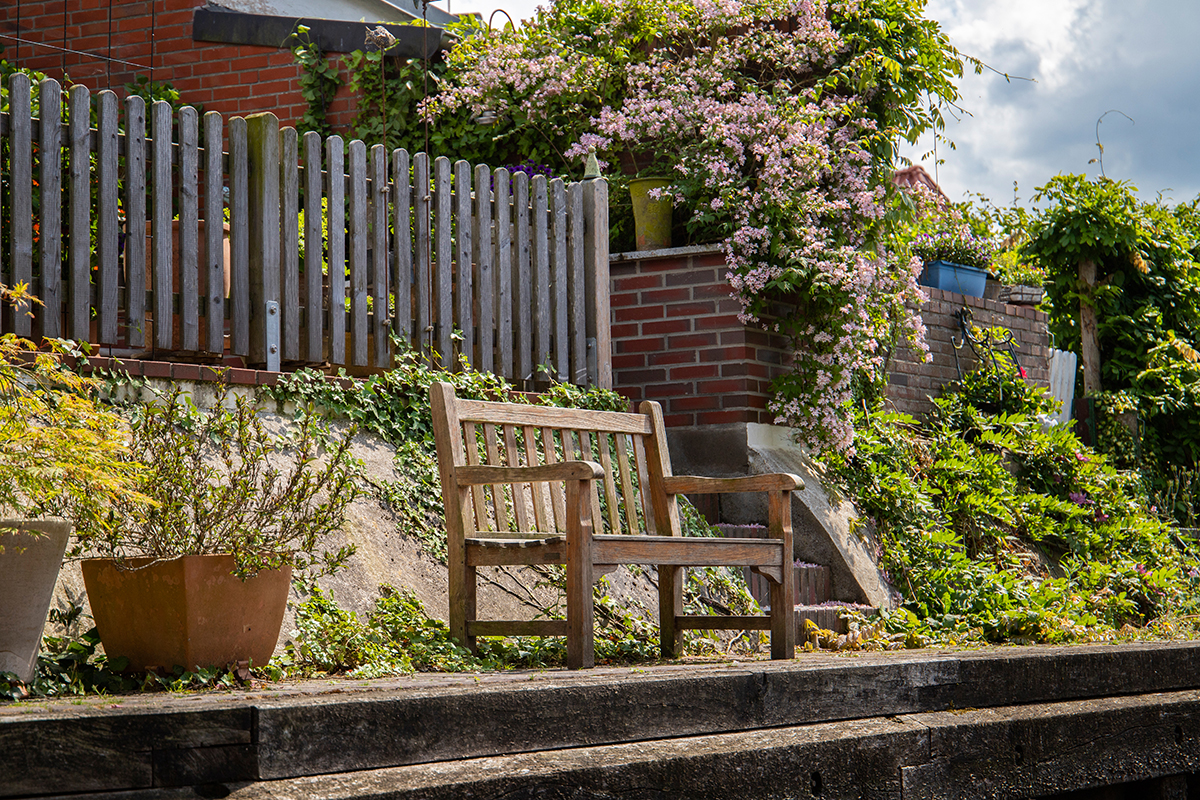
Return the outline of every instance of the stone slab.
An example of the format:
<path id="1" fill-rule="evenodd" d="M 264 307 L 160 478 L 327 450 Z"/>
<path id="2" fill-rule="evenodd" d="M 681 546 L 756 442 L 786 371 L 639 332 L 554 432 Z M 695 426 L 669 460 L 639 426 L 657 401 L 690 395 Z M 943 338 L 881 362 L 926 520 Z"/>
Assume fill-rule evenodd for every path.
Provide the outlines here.
<path id="1" fill-rule="evenodd" d="M 502 798 L 516 800 L 771 800 L 782 798 L 833 800 L 992 800 L 1041 797 L 1124 785 L 1130 789 L 1095 796 L 1148 798 L 1186 795 L 1188 779 L 1200 768 L 1200 692 L 1190 691 L 989 709 L 928 713 L 684 738 L 462 760 L 275 781 L 210 786 L 202 796 L 224 796 L 236 800 L 449 800 L 453 798 Z M 187 797 L 180 791 L 99 796 L 107 800 L 133 800 Z"/>
<path id="2" fill-rule="evenodd" d="M 923 723 L 931 730 L 963 719 L 962 710 L 1019 707 L 1168 692 L 1200 691 L 1200 643 L 1159 643 L 1115 646 L 996 648 L 973 651 L 937 650 L 847 654 L 806 654 L 791 662 L 679 664 L 570 673 L 560 670 L 472 675 L 426 675 L 378 681 L 330 681 L 275 685 L 250 691 L 182 696 L 148 695 L 0 706 L 0 797 L 52 792 L 150 789 L 156 787 L 280 779 L 602 746 L 630 745 L 635 751 L 651 742 L 925 714 L 944 715 Z M 1168 727 L 1171 735 L 1200 736 L 1200 721 L 1187 723 L 1181 710 Z M 951 759 L 935 768 L 960 777 L 971 765 Z M 1031 733 L 1026 753 L 1037 754 L 1040 734 Z M 937 752 L 954 755 L 956 745 L 946 744 Z"/>

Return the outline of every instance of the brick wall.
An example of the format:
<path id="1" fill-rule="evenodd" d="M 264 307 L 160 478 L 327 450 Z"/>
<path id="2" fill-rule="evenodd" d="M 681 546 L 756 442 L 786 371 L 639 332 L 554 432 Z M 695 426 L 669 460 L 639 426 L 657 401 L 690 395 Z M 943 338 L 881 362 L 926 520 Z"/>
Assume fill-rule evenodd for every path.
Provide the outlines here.
<path id="1" fill-rule="evenodd" d="M 774 423 L 773 415 L 766 410 L 771 380 L 786 371 L 790 353 L 785 338 L 737 321 L 738 304 L 730 295 L 723 255 L 711 246 L 615 255 L 611 263 L 613 364 L 615 390 L 634 401 L 653 399 L 663 404 L 666 424 L 674 428 L 741 423 Z M 1030 380 L 1048 386 L 1048 340 L 1046 315 L 1031 309 L 929 288 L 929 301 L 922 310 L 933 362 L 921 363 L 904 347 L 892 359 L 888 397 L 898 410 L 917 415 L 926 412 L 943 383 L 957 376 L 952 338 L 961 340 L 956 313 L 966 304 L 979 327 L 1001 326 L 1014 332 L 1019 356 Z M 975 363 L 969 348 L 958 351 L 964 371 Z"/>
<path id="2" fill-rule="evenodd" d="M 1011 305 L 929 288 L 929 300 L 922 308 L 922 315 L 927 331 L 926 336 L 932 359 L 929 363 L 919 362 L 909 348 L 901 348 L 892 361 L 889 378 L 888 397 L 897 410 L 917 416 L 924 414 L 931 408 L 930 396 L 938 396 L 941 385 L 958 377 L 955 361 L 956 352 L 964 372 L 974 367 L 977 363 L 969 346 L 963 344 L 957 313 L 965 306 L 970 309 L 974 325 L 980 328 L 1002 327 L 1013 333 L 1021 366 L 1026 370 L 1027 380 L 1043 387 L 1049 386 L 1049 340 L 1047 315 L 1030 307 Z M 956 349 L 955 342 L 963 346 Z"/>
<path id="3" fill-rule="evenodd" d="M 671 427 L 750 422 L 770 424 L 772 417 L 766 410 L 770 381 L 784 371 L 789 351 L 783 338 L 737 321 L 739 305 L 729 294 L 723 255 L 711 246 L 658 251 L 659 255 L 642 253 L 617 255 L 610 264 L 614 387 L 632 401 L 657 400 L 663 405 L 666 424 Z"/>
<path id="4" fill-rule="evenodd" d="M 273 111 L 284 125 L 295 125 L 307 107 L 298 89 L 301 72 L 287 46 L 281 48 L 193 41 L 193 14 L 206 0 L 113 0 L 110 11 L 109 0 L 0 0 L 0 32 L 50 45 L 107 56 L 141 66 L 111 63 L 97 58 L 2 40 L 5 58 L 62 80 L 64 74 L 94 91 L 110 88 L 124 96 L 124 84 L 141 75 L 159 82 L 170 82 L 179 92 L 184 103 L 204 105 L 204 111 L 217 111 L 227 116 Z M 330 108 L 330 118 L 338 130 L 345 130 L 356 114 L 356 103 L 344 85 Z M 349 73 L 341 66 L 344 81 Z"/>

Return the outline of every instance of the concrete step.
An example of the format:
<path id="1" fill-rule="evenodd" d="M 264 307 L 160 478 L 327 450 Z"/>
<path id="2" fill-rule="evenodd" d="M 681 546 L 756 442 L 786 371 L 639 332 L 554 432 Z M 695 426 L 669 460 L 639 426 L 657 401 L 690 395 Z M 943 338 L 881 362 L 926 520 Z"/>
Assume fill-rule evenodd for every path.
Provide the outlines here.
<path id="1" fill-rule="evenodd" d="M 669 739 L 716 737 L 710 769 L 725 772 L 756 769 L 754 741 L 779 754 L 762 756 L 762 769 L 777 776 L 789 741 L 774 729 L 798 729 L 796 743 L 815 736 L 845 743 L 816 753 L 830 765 L 826 786 L 837 770 L 884 747 L 879 738 L 854 739 L 854 731 L 915 732 L 917 741 L 933 742 L 934 719 L 909 729 L 888 717 L 951 712 L 936 719 L 949 726 L 963 710 L 1069 703 L 1088 699 L 1200 690 L 1200 642 L 1110 646 L 1000 648 L 972 651 L 915 651 L 802 655 L 791 662 L 697 663 L 606 668 L 574 673 L 559 670 L 275 684 L 248 691 L 96 697 L 0 705 L 0 797 L 108 792 L 128 799 L 158 797 L 173 787 L 232 786 L 260 781 L 291 781 L 276 796 L 341 796 L 314 790 L 310 795 L 290 795 L 291 787 L 352 778 L 318 777 L 357 772 L 367 787 L 373 771 L 429 765 L 403 775 L 452 776 L 461 760 L 506 758 L 552 750 L 583 754 L 575 767 L 545 767 L 600 781 L 605 773 L 586 771 L 597 746 L 643 765 L 629 775 L 651 780 Z M 1129 737 L 1140 744 L 1166 729 L 1175 749 L 1167 755 L 1190 759 L 1200 736 L 1200 712 L 1190 717 L 1199 698 L 1182 698 L 1150 725 L 1150 710 L 1130 714 Z M 901 750 L 879 750 L 881 762 L 954 772 L 957 762 L 930 768 L 931 759 L 969 752 L 970 736 L 939 744 L 925 761 L 900 759 Z M 1058 745 L 1048 738 L 1010 739 L 1008 732 L 1035 729 L 984 728 L 969 735 L 1021 745 L 1025 758 Z M 1099 747 L 1119 747 L 1104 729 L 1092 726 Z M 598 797 L 602 794 L 528 794 L 521 791 L 511 797 Z M 864 790 L 864 797 L 895 795 L 895 770 L 888 791 Z M 654 797 L 717 797 L 685 792 Z M 1067 736 L 1063 752 L 1081 746 Z"/>

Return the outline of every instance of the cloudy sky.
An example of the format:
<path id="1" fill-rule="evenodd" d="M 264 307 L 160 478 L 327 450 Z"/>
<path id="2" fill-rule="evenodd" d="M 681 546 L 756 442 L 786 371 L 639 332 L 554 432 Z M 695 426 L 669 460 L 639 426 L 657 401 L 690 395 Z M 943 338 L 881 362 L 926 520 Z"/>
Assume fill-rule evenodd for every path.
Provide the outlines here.
<path id="1" fill-rule="evenodd" d="M 1007 80 L 990 72 L 977 77 L 969 68 L 960 83 L 964 115 L 948 121 L 946 135 L 956 143 L 957 150 L 938 144 L 936 173 L 942 188 L 953 200 L 963 199 L 967 191 L 982 193 L 1001 205 L 1012 201 L 1014 180 L 1025 202 L 1037 187 L 1059 172 L 1097 175 L 1096 121 L 1107 113 L 1098 129 L 1104 148 L 1104 171 L 1109 177 L 1131 181 L 1148 200 L 1160 192 L 1173 200 L 1188 200 L 1200 193 L 1200 0 L 930 0 L 925 14 L 938 21 L 959 50 L 979 58 L 1001 72 L 1034 80 Z M 496 6 L 494 0 L 450 0 L 454 12 L 478 11 L 487 16 Z M 931 138 L 906 153 L 934 174 Z M 502 7 L 518 20 L 530 15 L 537 0 L 510 0 Z"/>

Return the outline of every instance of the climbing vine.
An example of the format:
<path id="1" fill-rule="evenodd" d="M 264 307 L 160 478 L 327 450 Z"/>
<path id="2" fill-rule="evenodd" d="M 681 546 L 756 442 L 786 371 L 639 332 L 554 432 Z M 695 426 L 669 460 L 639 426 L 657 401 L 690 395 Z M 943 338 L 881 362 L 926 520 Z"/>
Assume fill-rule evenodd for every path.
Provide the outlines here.
<path id="1" fill-rule="evenodd" d="M 309 35 L 310 29 L 306 26 L 300 25 L 292 36 L 294 57 L 303 70 L 300 80 L 300 91 L 308 106 L 297 127 L 300 133 L 314 131 L 324 138 L 333 134 L 333 129 L 327 118 L 328 107 L 342 84 L 342 80 L 336 68 L 324 55 L 317 44 Z"/>

